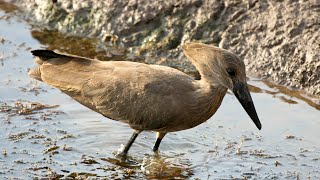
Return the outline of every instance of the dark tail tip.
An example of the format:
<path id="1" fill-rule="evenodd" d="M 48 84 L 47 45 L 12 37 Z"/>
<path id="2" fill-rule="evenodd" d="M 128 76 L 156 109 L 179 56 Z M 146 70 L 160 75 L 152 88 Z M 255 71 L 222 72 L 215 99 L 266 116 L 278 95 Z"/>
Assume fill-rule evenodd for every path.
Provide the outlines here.
<path id="1" fill-rule="evenodd" d="M 47 59 L 55 58 L 66 57 L 65 55 L 58 54 L 53 51 L 49 50 L 34 50 L 30 52 L 35 56 L 42 58 Z"/>

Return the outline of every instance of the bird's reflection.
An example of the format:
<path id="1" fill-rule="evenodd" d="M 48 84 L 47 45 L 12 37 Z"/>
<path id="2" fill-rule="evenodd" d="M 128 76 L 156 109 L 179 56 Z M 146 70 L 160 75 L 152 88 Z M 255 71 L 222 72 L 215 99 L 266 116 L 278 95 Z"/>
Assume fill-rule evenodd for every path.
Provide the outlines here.
<path id="1" fill-rule="evenodd" d="M 170 156 L 157 153 L 152 154 L 145 154 L 142 159 L 128 155 L 124 157 L 125 156 L 116 156 L 112 157 L 104 158 L 101 159 L 110 163 L 119 168 L 120 167 L 124 169 L 130 169 L 137 173 L 143 173 L 147 179 L 163 179 L 180 178 L 184 179 L 190 177 L 194 174 L 191 165 L 190 161 L 182 158 L 176 158 L 180 155 L 174 155 Z"/>

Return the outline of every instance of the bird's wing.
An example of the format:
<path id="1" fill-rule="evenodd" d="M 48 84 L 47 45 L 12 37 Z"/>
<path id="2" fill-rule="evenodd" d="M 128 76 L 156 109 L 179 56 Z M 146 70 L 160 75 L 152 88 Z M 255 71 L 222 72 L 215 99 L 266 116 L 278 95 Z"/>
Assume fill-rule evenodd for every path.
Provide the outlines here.
<path id="1" fill-rule="evenodd" d="M 185 102 L 184 98 L 188 92 L 192 91 L 192 78 L 177 70 L 168 67 L 142 64 L 133 62 L 113 61 L 104 62 L 76 57 L 60 57 L 47 60 L 40 65 L 41 79 L 48 84 L 58 88 L 82 104 L 101 114 L 112 119 L 126 122 L 136 129 L 157 129 L 162 128 L 172 121 L 183 115 L 183 106 L 182 102 Z"/>
<path id="2" fill-rule="evenodd" d="M 87 83 L 82 87 L 82 96 L 91 101 L 91 102 L 100 113 L 110 118 L 126 122 L 132 127 L 136 129 L 148 129 L 152 130 L 164 127 L 170 121 L 177 118 L 178 115 L 182 115 L 183 104 L 181 104 L 186 93 L 187 93 L 193 90 L 190 84 L 185 81 L 192 81 L 192 79 L 179 71 L 167 67 L 144 65 L 146 64 L 137 64 L 126 66 L 120 66 L 119 64 L 115 63 L 116 64 L 112 72 L 108 71 L 103 71 L 95 72 Z"/>

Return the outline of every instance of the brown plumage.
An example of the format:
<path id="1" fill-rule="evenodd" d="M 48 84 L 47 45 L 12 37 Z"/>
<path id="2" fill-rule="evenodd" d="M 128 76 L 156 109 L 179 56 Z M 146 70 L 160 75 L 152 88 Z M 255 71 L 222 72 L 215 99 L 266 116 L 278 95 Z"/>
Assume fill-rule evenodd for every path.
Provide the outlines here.
<path id="1" fill-rule="evenodd" d="M 157 150 L 162 139 L 168 132 L 178 131 L 194 127 L 208 120 L 216 111 L 219 107 L 228 88 L 233 91 L 247 112 L 259 129 L 261 129 L 261 125 L 253 105 L 250 94 L 247 87 L 246 80 L 245 67 L 243 61 L 232 53 L 214 46 L 207 45 L 199 43 L 188 43 L 183 46 L 184 53 L 200 72 L 201 80 L 196 80 L 184 73 L 178 70 L 169 67 L 157 65 L 149 65 L 135 62 L 115 61 L 109 61 L 105 62 L 71 55 L 58 54 L 52 51 L 44 50 L 38 50 L 32 51 L 39 66 L 29 72 L 30 76 L 46 83 L 59 89 L 73 98 L 80 103 L 101 114 L 111 119 L 124 122 L 130 125 L 136 131 L 133 135 L 123 151 L 125 155 L 140 132 L 146 130 L 158 132 L 154 150 Z"/>

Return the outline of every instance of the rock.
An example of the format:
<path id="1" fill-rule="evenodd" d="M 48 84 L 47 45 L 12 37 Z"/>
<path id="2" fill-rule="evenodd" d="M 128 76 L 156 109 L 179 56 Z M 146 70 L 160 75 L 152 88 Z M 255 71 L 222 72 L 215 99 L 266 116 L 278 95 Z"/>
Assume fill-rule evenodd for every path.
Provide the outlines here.
<path id="1" fill-rule="evenodd" d="M 320 6 L 319 0 L 303 1 L 294 0 L 290 1 L 247 0 L 243 1 L 237 0 L 212 1 L 192 0 L 176 1 L 172 0 L 166 1 L 133 0 L 123 1 L 109 0 L 111 1 L 87 0 L 70 1 L 62 0 L 10 0 L 25 12 L 26 16 L 34 25 L 45 26 L 66 33 L 76 35 L 96 37 L 104 41 L 112 36 L 119 37 L 118 42 L 129 48 L 133 49 L 143 55 L 149 55 L 163 57 L 179 58 L 180 65 L 187 70 L 194 70 L 179 51 L 174 50 L 186 41 L 198 41 L 218 45 L 223 48 L 230 50 L 244 58 L 250 73 L 274 82 L 297 89 L 301 89 L 319 98 L 320 94 Z"/>

